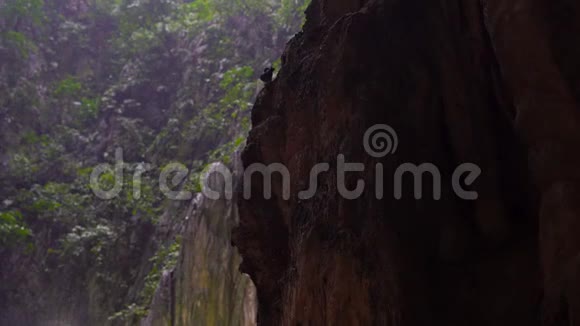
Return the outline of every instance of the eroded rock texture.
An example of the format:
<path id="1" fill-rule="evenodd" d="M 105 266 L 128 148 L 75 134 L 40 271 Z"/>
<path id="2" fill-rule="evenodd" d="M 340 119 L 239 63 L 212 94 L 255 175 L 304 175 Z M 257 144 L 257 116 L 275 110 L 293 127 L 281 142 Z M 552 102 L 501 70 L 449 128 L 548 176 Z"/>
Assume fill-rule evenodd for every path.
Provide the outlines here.
<path id="1" fill-rule="evenodd" d="M 579 240 L 580 185 L 578 181 L 580 130 L 577 103 L 580 93 L 580 63 L 576 38 L 580 29 L 580 2 L 561 0 L 404 1 L 316 0 L 311 4 L 305 29 L 288 44 L 279 76 L 262 91 L 253 111 L 253 127 L 242 159 L 246 167 L 254 163 L 284 163 L 291 173 L 291 199 L 284 201 L 282 178 L 273 178 L 273 199 L 265 200 L 260 177 L 253 180 L 251 199 L 239 200 L 241 223 L 233 237 L 244 258 L 242 271 L 249 273 L 257 286 L 259 302 L 258 322 L 268 325 L 580 325 Z M 413 199 L 413 178 L 404 178 L 402 200 L 393 199 L 394 171 L 403 163 L 434 163 L 442 174 L 442 199 L 433 201 L 429 176 L 425 176 L 424 199 Z M 398 133 L 399 145 L 397 153 L 376 159 L 365 153 L 362 135 L 374 124 L 389 124 Z M 455 168 L 466 161 L 479 165 L 483 172 L 471 188 L 480 194 L 477 201 L 462 200 L 453 193 L 451 180 Z M 365 163 L 365 172 L 347 174 L 346 184 L 353 190 L 359 178 L 366 182 L 365 192 L 357 200 L 346 200 L 337 191 L 337 154 L 344 154 L 347 161 Z M 330 162 L 330 171 L 319 175 L 316 197 L 299 201 L 298 192 L 308 187 L 310 170 L 318 162 Z M 384 164 L 384 198 L 377 200 L 375 164 Z"/>
<path id="2" fill-rule="evenodd" d="M 225 181 L 217 172 L 226 167 L 219 164 L 213 164 L 208 171 L 205 185 L 219 194 L 219 199 L 215 200 L 199 195 L 192 202 L 187 212 L 185 228 L 183 232 L 182 247 L 177 265 L 173 271 L 165 271 L 154 297 L 149 315 L 141 322 L 142 326 L 159 326 L 174 325 L 178 326 L 201 325 L 248 326 L 256 325 L 257 298 L 255 288 L 248 275 L 242 274 L 237 270 L 242 260 L 236 249 L 231 246 L 231 230 L 239 221 L 235 198 L 226 196 L 227 187 Z"/>

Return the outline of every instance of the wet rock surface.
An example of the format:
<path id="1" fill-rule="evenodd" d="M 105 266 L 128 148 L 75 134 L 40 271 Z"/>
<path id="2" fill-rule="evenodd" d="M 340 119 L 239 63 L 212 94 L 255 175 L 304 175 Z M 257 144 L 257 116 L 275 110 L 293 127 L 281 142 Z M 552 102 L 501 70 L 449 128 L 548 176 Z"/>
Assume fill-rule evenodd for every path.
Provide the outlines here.
<path id="1" fill-rule="evenodd" d="M 205 186 L 219 195 L 219 199 L 213 200 L 199 194 L 192 202 L 186 216 L 185 228 L 182 234 L 182 247 L 177 265 L 173 271 L 165 271 L 153 300 L 149 315 L 142 323 L 143 326 L 188 325 L 216 325 L 249 326 L 256 325 L 257 300 L 254 286 L 248 275 L 238 272 L 241 258 L 236 249 L 231 244 L 231 230 L 237 224 L 239 219 L 234 197 L 226 196 L 226 184 L 224 178 L 214 171 L 226 168 L 220 164 L 212 164 L 206 174 Z"/>

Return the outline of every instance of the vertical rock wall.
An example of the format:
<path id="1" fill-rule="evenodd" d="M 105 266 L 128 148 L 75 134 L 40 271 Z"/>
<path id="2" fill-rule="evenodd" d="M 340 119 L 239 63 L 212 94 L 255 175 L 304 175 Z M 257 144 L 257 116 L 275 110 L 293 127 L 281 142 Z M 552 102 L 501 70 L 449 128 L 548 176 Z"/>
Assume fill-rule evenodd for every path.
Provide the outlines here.
<path id="1" fill-rule="evenodd" d="M 282 178 L 273 178 L 273 199 L 265 199 L 261 178 L 251 183 L 252 197 L 239 199 L 240 225 L 233 235 L 243 257 L 242 271 L 249 273 L 256 284 L 259 302 L 258 323 L 266 325 L 577 325 L 580 311 L 578 289 L 578 177 L 580 133 L 577 102 L 580 86 L 577 36 L 580 5 L 566 0 L 386 1 L 314 0 L 307 13 L 305 29 L 290 42 L 283 57 L 283 66 L 277 78 L 264 89 L 253 110 L 253 127 L 242 157 L 245 168 L 254 163 L 283 163 L 290 171 L 290 200 L 284 199 Z M 426 177 L 423 200 L 413 198 L 413 178 L 403 179 L 403 199 L 394 197 L 394 171 L 406 162 L 435 164 L 441 173 L 442 199 L 433 200 L 430 179 Z M 375 124 L 387 124 L 395 130 L 400 141 L 396 153 L 376 159 L 368 154 L 363 147 L 364 133 Z M 471 189 L 479 192 L 479 199 L 469 202 L 456 196 L 450 183 L 456 167 L 465 162 L 477 164 L 483 171 Z M 337 192 L 337 155 L 344 154 L 347 162 L 365 163 L 365 172 L 347 174 L 346 187 L 354 189 L 359 179 L 366 181 L 365 193 L 355 200 L 347 200 Z M 319 175 L 316 197 L 302 201 L 297 194 L 309 186 L 311 167 L 320 162 L 329 162 L 330 170 Z M 376 199 L 376 163 L 384 165 L 384 198 Z"/>
<path id="2" fill-rule="evenodd" d="M 152 303 L 149 316 L 142 322 L 142 326 L 161 326 L 172 325 L 179 326 L 200 325 L 249 326 L 256 325 L 257 302 L 255 288 L 248 275 L 238 272 L 241 258 L 236 249 L 231 244 L 231 230 L 237 224 L 239 219 L 235 199 L 229 200 L 225 195 L 226 187 L 223 177 L 213 172 L 224 167 L 219 164 L 213 164 L 208 171 L 205 186 L 220 194 L 220 199 L 215 200 L 199 195 L 193 200 L 187 213 L 185 228 L 182 234 L 182 246 L 177 267 L 172 271 L 165 271 Z"/>

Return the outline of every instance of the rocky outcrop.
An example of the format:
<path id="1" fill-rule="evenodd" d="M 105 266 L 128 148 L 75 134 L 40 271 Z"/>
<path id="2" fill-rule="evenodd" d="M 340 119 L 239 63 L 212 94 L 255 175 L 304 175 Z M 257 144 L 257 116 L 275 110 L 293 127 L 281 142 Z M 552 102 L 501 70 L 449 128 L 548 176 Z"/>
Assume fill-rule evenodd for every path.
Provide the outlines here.
<path id="1" fill-rule="evenodd" d="M 176 270 L 164 272 L 160 285 L 154 297 L 149 315 L 142 323 L 143 326 L 187 325 L 218 325 L 249 326 L 256 325 L 257 300 L 254 286 L 248 275 L 242 274 L 238 271 L 241 259 L 236 249 L 231 246 L 230 233 L 239 220 L 235 200 L 231 200 L 226 197 L 225 180 L 213 172 L 225 167 L 220 164 L 214 164 L 208 169 L 204 185 L 220 194 L 219 199 L 213 200 L 199 194 L 192 202 L 185 218 L 187 222 L 183 233 L 182 246 Z"/>
<path id="2" fill-rule="evenodd" d="M 233 238 L 244 258 L 241 270 L 250 274 L 257 286 L 259 303 L 258 323 L 264 325 L 572 325 L 578 324 L 578 257 L 580 246 L 574 235 L 578 232 L 578 148 L 580 133 L 577 103 L 579 91 L 578 47 L 568 37 L 579 28 L 580 6 L 572 1 L 491 0 L 475 1 L 312 1 L 304 30 L 288 44 L 279 76 L 264 89 L 253 108 L 253 126 L 242 158 L 245 168 L 254 163 L 282 163 L 290 170 L 290 200 L 284 200 L 283 179 L 273 178 L 273 197 L 265 200 L 262 180 L 257 176 L 249 186 L 252 196 L 240 198 L 240 225 Z M 432 163 L 441 174 L 441 200 L 433 199 L 432 187 L 436 180 L 425 175 L 423 200 L 414 199 L 414 178 L 402 178 L 402 199 L 395 199 L 395 171 L 405 163 Z M 396 130 L 399 143 L 395 153 L 377 158 L 366 152 L 363 143 L 367 129 L 382 123 Z M 451 183 L 456 168 L 467 161 L 481 167 L 482 173 L 469 189 L 478 192 L 477 201 L 458 198 Z M 339 153 L 349 162 L 363 162 L 365 171 L 346 174 L 345 186 L 352 191 L 362 179 L 366 186 L 363 194 L 351 201 L 338 192 Z M 329 171 L 318 175 L 318 190 L 313 198 L 301 200 L 298 194 L 309 187 L 312 167 L 321 162 L 329 163 Z M 376 164 L 383 164 L 383 175 L 377 176 Z M 385 189 L 382 198 L 375 193 L 380 184 Z"/>

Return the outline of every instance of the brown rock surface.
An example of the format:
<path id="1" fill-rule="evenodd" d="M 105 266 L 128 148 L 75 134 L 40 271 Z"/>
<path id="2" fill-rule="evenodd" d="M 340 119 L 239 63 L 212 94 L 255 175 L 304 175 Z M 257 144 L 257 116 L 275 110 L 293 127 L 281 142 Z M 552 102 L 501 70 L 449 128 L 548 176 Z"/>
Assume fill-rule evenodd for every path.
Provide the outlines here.
<path id="1" fill-rule="evenodd" d="M 240 224 L 233 238 L 244 259 L 242 270 L 250 274 L 258 289 L 259 308 L 258 323 L 266 325 L 580 325 L 579 263 L 580 237 L 578 166 L 580 162 L 580 121 L 577 102 L 580 92 L 580 48 L 574 38 L 580 30 L 580 3 L 562 0 L 404 1 L 313 0 L 304 30 L 288 44 L 279 76 L 262 91 L 253 111 L 253 127 L 243 157 L 244 165 L 282 163 L 291 171 L 291 199 L 283 200 L 281 179 L 273 179 L 273 199 L 265 200 L 260 177 L 253 180 L 251 198 L 239 200 Z M 394 171 L 404 162 L 436 164 L 442 174 L 442 199 L 433 201 L 429 183 L 421 200 L 414 200 L 412 178 L 403 179 L 403 200 L 393 197 Z M 397 153 L 376 159 L 366 153 L 362 144 L 366 129 L 377 124 L 387 124 L 397 131 L 399 143 Z M 455 195 L 450 183 L 455 168 L 464 162 L 476 163 L 483 171 L 473 186 L 479 193 L 478 201 L 464 201 Z M 337 192 L 337 157 L 344 153 L 347 162 L 365 163 L 365 172 L 347 174 L 346 185 L 353 190 L 359 177 L 367 183 L 362 197 L 347 201 Z M 313 199 L 299 200 L 298 193 L 308 187 L 310 169 L 319 162 L 329 162 L 331 170 L 318 176 L 318 191 Z M 375 164 L 384 164 L 384 199 L 375 198 Z"/>

